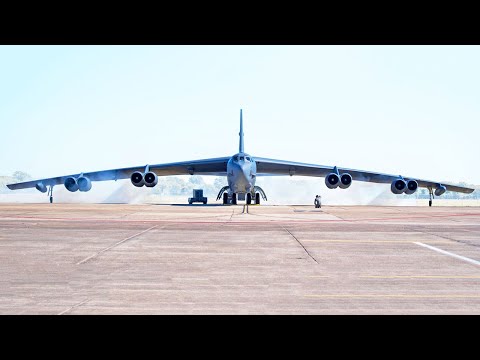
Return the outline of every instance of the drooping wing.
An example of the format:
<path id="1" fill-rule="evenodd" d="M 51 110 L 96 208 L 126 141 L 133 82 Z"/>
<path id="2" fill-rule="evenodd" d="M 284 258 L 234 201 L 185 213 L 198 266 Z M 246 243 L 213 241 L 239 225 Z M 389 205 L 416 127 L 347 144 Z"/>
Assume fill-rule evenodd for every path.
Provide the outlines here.
<path id="1" fill-rule="evenodd" d="M 257 168 L 257 175 L 291 175 L 304 176 L 325 177 L 332 172 L 335 167 L 279 160 L 255 157 Z M 337 167 L 339 173 L 349 173 L 352 177 L 353 181 L 359 181 L 379 183 L 390 183 L 399 178 L 399 175 L 392 175 L 359 170 Z M 431 187 L 434 189 L 441 184 L 449 191 L 465 193 L 472 193 L 475 189 L 448 184 L 441 182 L 417 179 L 417 178 L 402 176 L 406 180 L 416 180 L 419 187 L 427 188 Z"/>
<path id="2" fill-rule="evenodd" d="M 149 166 L 150 171 L 155 172 L 158 176 L 198 174 L 199 175 L 218 175 L 216 176 L 226 175 L 227 167 L 227 163 L 230 157 L 216 158 L 181 162 L 152 165 Z M 83 175 L 93 181 L 98 181 L 117 180 L 129 178 L 133 172 L 138 171 L 144 172 L 147 165 L 133 167 L 89 172 L 84 172 Z M 35 187 L 37 183 L 42 183 L 47 186 L 64 184 L 66 178 L 71 176 L 77 178 L 82 174 L 81 173 L 50 178 L 34 180 L 26 182 L 12 184 L 8 184 L 7 187 L 12 190 L 31 188 Z"/>

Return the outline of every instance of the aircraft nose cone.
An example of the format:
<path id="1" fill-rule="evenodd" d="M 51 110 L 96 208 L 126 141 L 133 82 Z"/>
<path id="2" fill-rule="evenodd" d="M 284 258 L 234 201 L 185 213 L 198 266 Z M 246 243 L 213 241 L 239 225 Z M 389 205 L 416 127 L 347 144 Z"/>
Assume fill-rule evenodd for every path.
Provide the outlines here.
<path id="1" fill-rule="evenodd" d="M 234 171 L 235 183 L 235 187 L 237 192 L 242 192 L 249 191 L 250 185 L 250 168 L 249 164 L 235 164 L 233 171 Z"/>
<path id="2" fill-rule="evenodd" d="M 242 172 L 244 176 L 247 180 L 250 178 L 250 170 L 251 170 L 249 165 L 248 164 L 244 164 L 241 166 Z"/>

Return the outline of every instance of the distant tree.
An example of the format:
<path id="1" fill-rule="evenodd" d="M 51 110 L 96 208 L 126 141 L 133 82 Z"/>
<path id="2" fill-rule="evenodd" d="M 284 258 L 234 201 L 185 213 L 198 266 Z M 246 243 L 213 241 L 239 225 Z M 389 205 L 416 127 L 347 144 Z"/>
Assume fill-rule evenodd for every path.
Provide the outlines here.
<path id="1" fill-rule="evenodd" d="M 216 177 L 213 184 L 214 188 L 218 189 L 216 190 L 218 191 L 224 186 L 228 185 L 227 184 L 226 178 L 222 177 Z"/>
<path id="2" fill-rule="evenodd" d="M 189 177 L 188 183 L 197 187 L 201 188 L 205 186 L 205 182 L 202 176 L 194 175 L 193 175 Z"/>
<path id="3" fill-rule="evenodd" d="M 21 182 L 31 180 L 32 178 L 28 173 L 21 171 L 15 171 L 12 175 L 12 176 L 16 181 Z"/>

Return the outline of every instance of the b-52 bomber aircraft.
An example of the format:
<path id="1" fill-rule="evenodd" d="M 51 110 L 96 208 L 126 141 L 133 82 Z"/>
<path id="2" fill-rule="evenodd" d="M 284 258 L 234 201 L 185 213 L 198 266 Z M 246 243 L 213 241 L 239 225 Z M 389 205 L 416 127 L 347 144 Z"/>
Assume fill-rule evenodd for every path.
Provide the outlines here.
<path id="1" fill-rule="evenodd" d="M 327 188 L 332 189 L 346 189 L 350 187 L 353 181 L 360 181 L 378 183 L 390 183 L 392 193 L 397 194 L 414 194 L 418 188 L 428 188 L 430 195 L 430 207 L 434 196 L 439 196 L 448 191 L 471 193 L 474 189 L 437 182 L 398 175 L 391 175 L 334 166 L 327 166 L 256 157 L 252 156 L 244 152 L 244 140 L 242 110 L 240 110 L 239 152 L 233 156 L 153 165 L 147 165 L 125 168 L 81 173 L 6 185 L 9 189 L 14 190 L 34 187 L 42 193 L 48 192 L 51 203 L 53 199 L 53 186 L 58 185 L 64 185 L 67 190 L 71 192 L 81 191 L 85 192 L 91 190 L 93 181 L 121 180 L 129 178 L 132 184 L 137 187 L 154 187 L 158 182 L 158 176 L 183 175 L 205 175 L 226 176 L 228 185 L 221 188 L 216 200 L 221 199 L 223 194 L 223 204 L 237 204 L 238 200 L 245 200 L 247 204 L 260 204 L 260 195 L 266 202 L 267 198 L 263 189 L 255 185 L 257 176 L 268 175 L 279 175 L 324 177 Z"/>

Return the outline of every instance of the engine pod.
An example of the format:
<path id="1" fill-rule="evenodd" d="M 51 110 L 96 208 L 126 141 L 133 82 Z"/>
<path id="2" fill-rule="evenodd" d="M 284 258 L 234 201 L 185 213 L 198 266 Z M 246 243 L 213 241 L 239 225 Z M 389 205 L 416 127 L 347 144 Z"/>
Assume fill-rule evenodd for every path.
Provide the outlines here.
<path id="1" fill-rule="evenodd" d="M 439 185 L 436 189 L 434 193 L 436 197 L 437 196 L 441 196 L 444 192 L 445 194 L 446 188 L 446 187 L 442 185 Z"/>
<path id="2" fill-rule="evenodd" d="M 86 177 L 82 176 L 77 179 L 77 183 L 80 191 L 85 192 L 89 191 L 92 187 L 92 184 L 90 179 Z"/>
<path id="3" fill-rule="evenodd" d="M 67 190 L 71 192 L 76 192 L 79 188 L 78 184 L 75 178 L 73 177 L 67 177 L 65 180 L 64 185 Z"/>
<path id="4" fill-rule="evenodd" d="M 408 180 L 407 182 L 407 186 L 405 191 L 405 195 L 406 194 L 410 195 L 416 192 L 418 188 L 418 184 L 417 181 L 413 180 Z"/>
<path id="5" fill-rule="evenodd" d="M 138 171 L 137 171 L 133 173 L 132 174 L 130 178 L 133 185 L 137 187 L 142 187 L 145 183 L 144 178 L 144 174 Z"/>
<path id="6" fill-rule="evenodd" d="M 149 172 L 145 174 L 144 178 L 145 186 L 150 187 L 154 187 L 158 182 L 158 176 L 153 172 Z"/>
<path id="7" fill-rule="evenodd" d="M 43 193 L 47 192 L 47 187 L 41 182 L 40 182 L 36 184 L 35 187 L 37 190 Z"/>
<path id="8" fill-rule="evenodd" d="M 340 177 L 335 173 L 329 173 L 325 179 L 325 182 L 326 186 L 330 189 L 334 189 L 338 187 L 340 182 Z"/>
<path id="9" fill-rule="evenodd" d="M 350 174 L 346 173 L 345 173 L 340 176 L 340 181 L 339 186 L 341 189 L 345 189 L 349 187 L 351 185 L 352 181 L 352 177 Z"/>
<path id="10" fill-rule="evenodd" d="M 405 181 L 401 179 L 396 179 L 398 180 L 394 180 L 391 185 L 391 189 L 392 193 L 396 194 L 400 194 L 404 193 L 407 188 L 407 185 Z"/>

